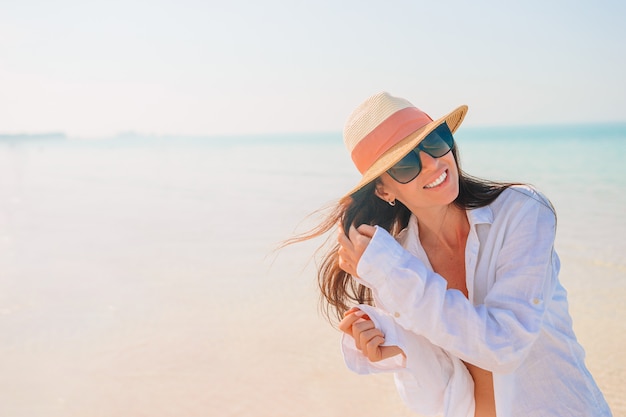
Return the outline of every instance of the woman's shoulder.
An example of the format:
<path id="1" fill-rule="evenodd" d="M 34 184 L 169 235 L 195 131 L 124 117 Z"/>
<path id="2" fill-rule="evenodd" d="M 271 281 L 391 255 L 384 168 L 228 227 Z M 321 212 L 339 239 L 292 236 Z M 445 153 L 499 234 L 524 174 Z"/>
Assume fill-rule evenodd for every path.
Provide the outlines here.
<path id="1" fill-rule="evenodd" d="M 526 184 L 518 184 L 507 187 L 490 206 L 495 215 L 498 211 L 507 210 L 518 210 L 524 207 L 535 207 L 539 209 L 545 209 L 555 215 L 555 211 L 553 205 L 547 197 L 533 186 Z"/>

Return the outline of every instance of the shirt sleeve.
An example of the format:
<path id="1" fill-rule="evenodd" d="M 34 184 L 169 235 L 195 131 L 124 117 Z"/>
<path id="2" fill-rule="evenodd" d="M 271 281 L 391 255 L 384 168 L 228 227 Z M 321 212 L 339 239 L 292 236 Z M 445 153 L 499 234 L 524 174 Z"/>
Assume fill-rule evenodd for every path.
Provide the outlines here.
<path id="1" fill-rule="evenodd" d="M 370 243 L 359 261 L 357 272 L 362 283 L 371 288 L 384 305 L 394 307 L 393 315 L 396 322 L 405 329 L 424 337 L 434 344 L 463 360 L 490 371 L 502 373 L 512 372 L 521 364 L 540 331 L 547 302 L 556 283 L 553 271 L 553 244 L 555 232 L 555 215 L 547 206 L 527 197 L 524 203 L 509 210 L 497 232 L 501 243 L 499 249 L 484 255 L 493 257 L 496 273 L 495 282 L 481 305 L 475 306 L 458 290 L 448 290 L 446 280 L 404 249 L 383 229 L 378 227 Z"/>
<path id="2" fill-rule="evenodd" d="M 422 336 L 414 334 L 399 326 L 389 314 L 372 306 L 358 305 L 360 309 L 366 312 L 385 336 L 385 345 L 397 345 L 405 352 L 406 360 L 400 355 L 377 362 L 371 362 L 356 348 L 353 338 L 343 333 L 342 338 L 342 350 L 347 367 L 358 374 L 393 372 L 398 392 L 405 403 L 411 410 L 425 416 L 446 415 L 473 417 L 474 407 L 473 381 L 464 364 L 457 358 L 451 356 L 442 349 L 434 345 Z"/>

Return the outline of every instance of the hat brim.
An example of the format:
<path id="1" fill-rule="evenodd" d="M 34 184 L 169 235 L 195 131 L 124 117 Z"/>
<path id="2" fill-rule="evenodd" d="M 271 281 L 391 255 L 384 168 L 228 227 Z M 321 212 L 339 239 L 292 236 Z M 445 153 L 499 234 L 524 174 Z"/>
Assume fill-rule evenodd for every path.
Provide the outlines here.
<path id="1" fill-rule="evenodd" d="M 398 162 L 412 150 L 430 133 L 445 121 L 453 134 L 456 131 L 462 122 L 468 110 L 468 105 L 462 105 L 446 115 L 429 123 L 403 139 L 381 155 L 363 175 L 359 183 L 349 192 L 343 198 L 350 196 L 377 178 Z"/>

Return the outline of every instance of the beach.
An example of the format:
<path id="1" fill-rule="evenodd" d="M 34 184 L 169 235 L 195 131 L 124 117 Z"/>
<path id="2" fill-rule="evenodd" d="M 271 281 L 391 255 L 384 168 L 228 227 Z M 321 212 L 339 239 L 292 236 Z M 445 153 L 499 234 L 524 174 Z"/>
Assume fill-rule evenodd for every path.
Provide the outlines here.
<path id="1" fill-rule="evenodd" d="M 13 417 L 199 416 L 411 416 L 395 391 L 392 375 L 356 376 L 346 369 L 339 350 L 339 332 L 328 324 L 319 311 L 313 254 L 322 239 L 275 250 L 284 240 L 313 226 L 318 218 L 310 213 L 335 201 L 359 179 L 343 147 L 339 133 L 315 134 L 209 138 L 131 137 L 96 140 L 65 139 L 0 142 L 0 335 L 0 415 Z M 626 149 L 625 126 L 592 128 L 569 126 L 564 128 L 472 129 L 458 132 L 463 169 L 492 179 L 530 182 L 550 198 L 559 214 L 556 248 L 562 263 L 560 279 L 567 289 L 576 335 L 587 352 L 586 362 L 616 416 L 626 415 L 626 359 L 621 355 L 626 342 L 626 237 L 626 169 L 620 159 Z"/>

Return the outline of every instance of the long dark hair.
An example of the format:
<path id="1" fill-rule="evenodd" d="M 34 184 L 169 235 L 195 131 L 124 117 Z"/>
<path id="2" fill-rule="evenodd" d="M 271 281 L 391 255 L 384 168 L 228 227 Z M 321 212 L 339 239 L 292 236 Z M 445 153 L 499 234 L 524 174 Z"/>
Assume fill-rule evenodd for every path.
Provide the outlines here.
<path id="1" fill-rule="evenodd" d="M 358 226 L 362 224 L 381 226 L 394 236 L 407 227 L 411 214 L 410 210 L 398 200 L 393 207 L 375 195 L 375 189 L 379 179 L 368 184 L 353 194 L 340 200 L 320 224 L 312 230 L 287 241 L 285 245 L 321 236 L 341 223 L 346 232 L 353 225 Z M 370 289 L 357 283 L 351 276 L 339 267 L 338 256 L 338 244 L 331 245 L 325 244 L 319 248 L 319 252 L 323 252 L 318 269 L 318 284 L 321 294 L 322 311 L 331 322 L 342 319 L 345 312 L 354 304 L 374 304 Z M 453 204 L 464 210 L 486 206 L 492 202 L 507 188 L 515 184 L 490 181 L 471 176 L 461 170 L 456 144 L 452 149 L 459 176 L 459 193 Z"/>

